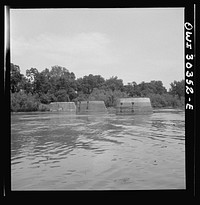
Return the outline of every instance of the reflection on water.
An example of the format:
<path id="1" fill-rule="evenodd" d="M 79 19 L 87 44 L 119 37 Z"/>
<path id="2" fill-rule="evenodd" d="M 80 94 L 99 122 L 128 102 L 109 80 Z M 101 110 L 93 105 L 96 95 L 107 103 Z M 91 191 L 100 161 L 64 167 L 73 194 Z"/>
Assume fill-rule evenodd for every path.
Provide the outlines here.
<path id="1" fill-rule="evenodd" d="M 93 115 L 89 116 L 79 115 L 70 116 L 64 113 L 47 113 L 17 114 L 11 116 L 11 184 L 13 190 L 45 190 L 49 189 L 53 190 L 84 189 L 170 189 L 172 188 L 185 189 L 185 119 L 184 112 L 163 112 L 146 115 L 130 116 L 102 115 L 97 116 Z"/>

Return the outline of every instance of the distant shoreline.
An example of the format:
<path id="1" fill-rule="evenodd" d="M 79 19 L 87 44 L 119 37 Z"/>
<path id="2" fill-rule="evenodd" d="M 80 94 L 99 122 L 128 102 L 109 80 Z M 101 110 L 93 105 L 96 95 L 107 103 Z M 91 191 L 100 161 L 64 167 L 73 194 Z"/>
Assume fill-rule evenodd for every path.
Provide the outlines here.
<path id="1" fill-rule="evenodd" d="M 9 113 L 14 114 L 36 114 L 51 113 L 67 113 L 65 112 L 57 111 L 53 111 L 47 110 L 49 111 L 14 111 L 14 112 L 12 111 Z M 178 111 L 185 111 L 184 107 L 169 107 L 155 108 L 154 106 L 153 111 L 154 112 L 163 112 Z M 107 107 L 108 113 L 109 114 L 115 114 L 116 110 L 116 108 L 114 107 Z"/>

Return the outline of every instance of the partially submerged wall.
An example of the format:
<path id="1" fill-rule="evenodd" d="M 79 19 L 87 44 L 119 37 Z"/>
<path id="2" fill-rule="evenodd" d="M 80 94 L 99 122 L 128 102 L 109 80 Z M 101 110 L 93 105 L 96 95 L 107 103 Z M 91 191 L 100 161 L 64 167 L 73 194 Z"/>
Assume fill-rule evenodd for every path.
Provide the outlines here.
<path id="1" fill-rule="evenodd" d="M 104 101 L 81 101 L 77 102 L 77 113 L 80 114 L 102 114 L 107 113 L 107 111 Z"/>
<path id="2" fill-rule="evenodd" d="M 54 102 L 50 103 L 50 111 L 60 111 L 65 112 L 76 113 L 76 107 L 74 102 Z"/>
<path id="3" fill-rule="evenodd" d="M 128 115 L 137 114 L 141 114 L 152 113 L 153 111 L 150 100 L 149 98 L 120 98 L 119 100 L 118 98 L 116 109 L 116 114 L 122 114 Z"/>

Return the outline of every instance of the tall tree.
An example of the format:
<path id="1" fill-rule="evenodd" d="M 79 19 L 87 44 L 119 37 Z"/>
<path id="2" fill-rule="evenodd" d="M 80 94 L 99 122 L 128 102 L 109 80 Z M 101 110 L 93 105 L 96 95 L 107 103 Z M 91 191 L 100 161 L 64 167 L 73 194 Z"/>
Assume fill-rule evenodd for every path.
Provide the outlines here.
<path id="1" fill-rule="evenodd" d="M 39 71 L 35 68 L 30 68 L 32 69 L 27 69 L 26 71 L 27 83 L 29 84 L 28 87 L 32 93 L 38 93 L 39 86 L 40 84 L 39 75 L 40 75 Z"/>
<path id="2" fill-rule="evenodd" d="M 126 92 L 130 98 L 131 97 L 137 96 L 136 90 L 137 84 L 134 80 L 132 83 L 128 83 L 127 85 L 124 85 L 124 92 Z"/>
<path id="3" fill-rule="evenodd" d="M 51 77 L 57 77 L 58 78 L 66 74 L 67 73 L 69 73 L 69 70 L 64 67 L 56 65 L 54 66 L 52 66 L 50 73 Z"/>
<path id="4" fill-rule="evenodd" d="M 167 92 L 166 88 L 163 85 L 162 81 L 156 81 L 146 82 L 142 81 L 141 83 L 136 86 L 135 87 L 135 93 L 139 96 L 149 96 L 151 94 L 163 94 Z"/>
<path id="5" fill-rule="evenodd" d="M 11 63 L 10 70 L 10 88 L 12 93 L 17 92 L 21 89 L 22 82 L 23 76 L 24 75 L 20 73 L 20 67 L 17 65 L 13 65 L 15 64 Z"/>
<path id="6" fill-rule="evenodd" d="M 118 90 L 122 91 L 123 89 L 124 84 L 123 86 L 123 81 L 122 79 L 118 79 L 118 77 L 116 76 L 114 77 L 112 77 L 108 79 L 105 81 L 105 86 L 106 84 L 107 89 L 109 89 L 113 91 Z"/>
<path id="7" fill-rule="evenodd" d="M 99 88 L 103 85 L 105 81 L 103 77 L 99 75 L 95 75 L 89 74 L 91 75 L 85 76 L 82 78 L 77 79 L 77 85 L 78 91 L 82 91 L 83 93 L 88 94 L 92 93 L 93 89 L 95 88 Z"/>
<path id="8" fill-rule="evenodd" d="M 169 93 L 173 95 L 174 96 L 176 95 L 180 98 L 185 96 L 185 80 L 177 81 L 176 80 L 170 84 L 171 88 L 169 89 Z"/>
<path id="9" fill-rule="evenodd" d="M 163 94 L 167 92 L 167 90 L 163 85 L 162 81 L 154 81 L 156 80 L 152 81 L 151 80 L 150 85 L 154 91 L 155 94 Z"/>

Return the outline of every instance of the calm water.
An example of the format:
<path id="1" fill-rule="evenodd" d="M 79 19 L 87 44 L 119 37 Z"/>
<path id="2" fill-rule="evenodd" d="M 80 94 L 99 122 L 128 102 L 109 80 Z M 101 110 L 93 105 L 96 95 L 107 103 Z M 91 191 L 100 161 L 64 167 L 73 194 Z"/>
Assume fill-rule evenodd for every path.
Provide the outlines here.
<path id="1" fill-rule="evenodd" d="M 86 189 L 131 189 L 135 190 L 140 189 L 185 189 L 185 112 L 166 111 L 149 115 L 131 116 L 102 115 L 86 116 L 72 116 L 62 113 L 51 113 L 15 114 L 11 115 L 11 186 L 12 190 L 71 190 L 77 189 L 81 190 Z"/>

